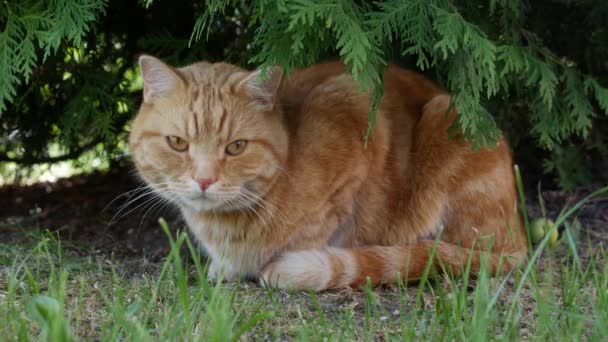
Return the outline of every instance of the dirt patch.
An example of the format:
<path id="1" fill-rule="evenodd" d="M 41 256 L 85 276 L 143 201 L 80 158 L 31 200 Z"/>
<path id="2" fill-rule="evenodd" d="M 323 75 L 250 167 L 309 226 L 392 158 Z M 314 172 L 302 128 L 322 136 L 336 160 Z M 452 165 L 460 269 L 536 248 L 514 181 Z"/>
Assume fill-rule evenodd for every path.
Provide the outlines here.
<path id="1" fill-rule="evenodd" d="M 120 258 L 145 258 L 150 261 L 159 262 L 169 251 L 168 241 L 157 222 L 159 217 L 165 217 L 174 230 L 181 226 L 176 210 L 156 200 L 150 195 L 146 196 L 137 179 L 126 168 L 109 172 L 67 178 L 54 183 L 42 183 L 27 187 L 9 186 L 0 189 L 0 236 L 4 242 L 22 236 L 29 231 L 41 229 L 57 233 L 69 250 L 84 255 L 92 253 L 105 254 Z"/>

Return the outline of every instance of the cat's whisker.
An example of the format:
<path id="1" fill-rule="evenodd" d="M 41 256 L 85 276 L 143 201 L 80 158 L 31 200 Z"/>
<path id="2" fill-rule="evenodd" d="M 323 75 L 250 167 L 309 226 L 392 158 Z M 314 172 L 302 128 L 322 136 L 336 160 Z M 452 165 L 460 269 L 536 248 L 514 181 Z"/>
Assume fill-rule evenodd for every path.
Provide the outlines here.
<path id="1" fill-rule="evenodd" d="M 157 201 L 152 205 L 150 207 L 144 214 L 141 219 L 138 228 L 138 232 L 140 231 L 144 221 L 149 212 L 153 210 L 155 207 L 158 208 L 157 213 L 168 205 L 173 203 L 171 202 L 176 199 L 178 195 L 173 195 L 168 198 L 161 196 L 157 196 Z"/>
<path id="2" fill-rule="evenodd" d="M 152 209 L 158 205 L 158 203 L 162 203 L 162 197 L 158 198 L 155 198 L 156 201 L 151 202 L 151 205 L 145 206 L 147 207 L 141 210 L 146 210 L 142 216 L 139 223 L 137 231 L 139 233 L 141 230 L 141 228 L 145 219 L 147 215 Z M 147 210 L 145 209 L 148 208 Z"/>
<path id="3" fill-rule="evenodd" d="M 261 213 L 255 208 L 249 205 L 241 198 L 237 196 L 238 197 L 234 197 L 234 199 L 241 203 L 240 207 L 246 209 L 248 213 L 254 213 L 266 227 L 268 224 Z"/>
<path id="4" fill-rule="evenodd" d="M 260 219 L 265 222 L 263 218 L 260 214 L 254 211 L 250 204 L 242 198 L 238 196 L 241 194 L 235 191 L 233 192 L 228 192 L 221 194 L 217 194 L 213 197 L 216 199 L 223 200 L 225 201 L 224 205 L 228 206 L 231 209 L 245 214 L 249 217 L 252 212 L 257 215 Z M 238 190 L 236 187 L 233 189 Z"/>
<path id="5" fill-rule="evenodd" d="M 147 184 L 143 181 L 137 188 L 127 191 L 126 191 L 115 197 L 104 207 L 102 211 L 104 211 L 113 203 L 121 197 L 127 195 L 141 191 L 153 190 L 153 187 L 162 185 L 165 183 L 151 184 Z"/>
<path id="6" fill-rule="evenodd" d="M 147 187 L 141 189 L 139 194 L 137 194 L 133 195 L 138 197 L 130 198 L 127 202 L 120 206 L 119 210 L 123 208 L 128 206 L 139 199 L 148 195 L 155 192 L 160 191 L 157 189 L 155 189 L 151 187 Z"/>
<path id="7" fill-rule="evenodd" d="M 160 194 L 158 191 L 151 191 L 144 194 L 145 195 L 140 195 L 136 200 L 138 199 L 145 196 L 152 195 L 150 194 L 155 195 L 148 199 L 142 203 L 139 204 L 125 213 L 117 217 L 119 214 L 127 208 L 127 206 L 123 206 L 112 218 L 108 224 L 108 226 L 111 226 L 114 222 L 119 220 L 125 217 L 130 213 L 143 206 L 146 208 L 145 204 L 146 205 L 157 198 Z M 135 200 L 134 200 L 130 202 L 129 201 L 129 205 L 133 203 Z"/>
<path id="8" fill-rule="evenodd" d="M 156 190 L 152 189 L 145 189 L 143 193 L 137 194 L 136 197 L 130 199 L 119 207 L 117 211 L 114 215 L 110 221 L 110 224 L 113 223 L 114 219 L 119 215 L 131 205 L 139 200 L 156 192 Z"/>
<path id="9" fill-rule="evenodd" d="M 142 208 L 146 208 L 148 204 L 156 199 L 159 195 L 155 192 L 152 192 L 145 195 L 146 199 L 138 203 L 125 212 L 121 214 L 121 212 L 118 212 L 117 214 L 116 220 L 119 220 L 125 217 L 132 212 L 138 209 Z M 125 210 L 129 208 L 130 207 L 125 207 Z"/>
<path id="10" fill-rule="evenodd" d="M 276 167 L 278 170 L 283 172 L 287 177 L 291 183 L 295 186 L 296 184 L 295 178 L 288 172 L 288 170 L 276 164 L 273 166 Z"/>
<path id="11" fill-rule="evenodd" d="M 125 192 L 118 195 L 109 202 L 102 210 L 103 213 L 112 203 L 113 203 L 120 198 L 126 195 L 140 191 L 144 191 L 148 189 L 148 186 L 146 185 L 142 185 L 135 189 L 130 190 Z"/>
<path id="12" fill-rule="evenodd" d="M 263 198 L 259 195 L 247 189 L 243 188 L 243 193 L 255 200 L 255 201 L 263 203 L 266 206 L 273 210 L 275 213 L 283 216 L 283 219 L 286 219 L 282 213 L 275 205 Z"/>
<path id="13" fill-rule="evenodd" d="M 247 216 L 247 218 L 250 218 L 250 213 L 249 211 L 245 211 L 243 207 L 236 198 L 230 198 L 226 200 L 225 205 L 226 205 L 228 209 L 237 211 L 238 212 Z M 238 203 L 233 203 L 236 201 Z"/>
<path id="14" fill-rule="evenodd" d="M 128 194 L 147 191 L 149 193 L 159 190 L 154 187 L 159 187 L 170 183 L 152 183 L 150 184 L 143 184 L 138 187 L 138 188 L 131 190 L 130 190 L 119 195 L 107 204 L 105 208 L 102 211 L 107 209 L 109 205 L 110 205 L 114 202 L 119 198 L 127 194 Z M 121 207 L 128 205 L 132 202 L 140 198 L 142 196 L 140 196 L 134 199 L 129 199 L 128 203 L 122 205 Z"/>
<path id="15" fill-rule="evenodd" d="M 253 209 L 256 206 L 267 211 L 270 216 L 272 213 L 259 198 L 257 198 L 246 192 L 239 192 L 238 196 L 236 197 L 241 198 L 242 203 L 246 203 L 246 207 Z"/>
<path id="16" fill-rule="evenodd" d="M 279 221 L 282 225 L 287 225 L 290 223 L 289 221 L 276 206 L 264 199 L 260 196 L 248 190 L 243 188 L 240 194 L 252 201 L 258 204 L 260 208 L 266 211 L 272 220 Z"/>

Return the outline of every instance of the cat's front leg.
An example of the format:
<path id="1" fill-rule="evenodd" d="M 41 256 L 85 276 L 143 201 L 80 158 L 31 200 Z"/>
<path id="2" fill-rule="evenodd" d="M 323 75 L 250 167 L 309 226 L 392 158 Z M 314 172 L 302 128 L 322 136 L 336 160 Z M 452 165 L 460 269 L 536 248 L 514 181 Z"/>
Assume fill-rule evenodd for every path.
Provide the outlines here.
<path id="1" fill-rule="evenodd" d="M 212 282 L 216 282 L 220 280 L 224 282 L 232 282 L 236 281 L 239 277 L 239 272 L 235 271 L 228 265 L 212 259 L 209 266 L 207 273 L 207 280 Z"/>
<path id="2" fill-rule="evenodd" d="M 341 276 L 350 280 L 354 275 L 356 262 L 347 251 L 339 248 L 325 247 L 323 248 L 306 250 L 291 252 L 286 252 L 268 264 L 261 270 L 259 279 L 260 285 L 285 289 L 311 289 L 318 291 L 333 287 L 341 280 Z"/>

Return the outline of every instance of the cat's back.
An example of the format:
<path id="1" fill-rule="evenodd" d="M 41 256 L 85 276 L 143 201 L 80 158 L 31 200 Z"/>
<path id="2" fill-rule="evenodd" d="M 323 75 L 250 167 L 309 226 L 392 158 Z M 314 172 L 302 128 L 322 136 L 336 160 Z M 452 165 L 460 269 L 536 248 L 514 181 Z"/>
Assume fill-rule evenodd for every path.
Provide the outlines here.
<path id="1" fill-rule="evenodd" d="M 370 94 L 361 89 L 359 83 L 353 79 L 342 62 L 326 62 L 295 71 L 285 80 L 281 90 L 281 101 L 286 110 L 300 110 L 302 106 L 312 102 L 331 107 L 338 106 L 343 102 L 355 99 L 360 101 L 356 104 L 367 114 L 371 108 L 371 101 Z M 446 94 L 446 92 L 434 83 L 415 71 L 402 68 L 394 64 L 390 64 L 384 71 L 383 78 L 383 95 L 381 107 L 390 112 L 408 112 L 416 118 L 422 111 L 425 104 L 438 95 Z"/>
<path id="2" fill-rule="evenodd" d="M 329 81 L 336 76 L 344 75 L 346 72 L 344 64 L 340 62 L 327 62 L 314 65 L 307 68 L 297 70 L 287 76 L 282 85 L 280 92 L 281 103 L 286 110 L 298 110 L 308 99 L 308 97 L 315 88 Z"/>
<path id="3" fill-rule="evenodd" d="M 414 111 L 418 113 L 422 112 L 424 107 L 427 103 L 438 95 L 447 94 L 447 92 L 442 89 L 432 81 L 416 71 L 405 69 L 391 63 L 386 69 L 383 77 L 384 85 L 384 92 L 382 102 L 384 105 L 391 106 L 399 105 L 410 111 Z"/>

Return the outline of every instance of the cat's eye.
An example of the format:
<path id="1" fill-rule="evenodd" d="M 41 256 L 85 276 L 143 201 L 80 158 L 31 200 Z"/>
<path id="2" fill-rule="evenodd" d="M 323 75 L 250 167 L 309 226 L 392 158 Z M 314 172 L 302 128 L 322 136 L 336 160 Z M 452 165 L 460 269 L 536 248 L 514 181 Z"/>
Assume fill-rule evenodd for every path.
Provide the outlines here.
<path id="1" fill-rule="evenodd" d="M 177 136 L 167 136 L 166 139 L 169 146 L 174 150 L 180 152 L 186 151 L 187 150 L 189 145 L 187 141 Z"/>
<path id="2" fill-rule="evenodd" d="M 244 150 L 247 144 L 247 140 L 237 140 L 227 145 L 225 151 L 228 155 L 233 156 L 235 156 L 241 154 Z"/>

